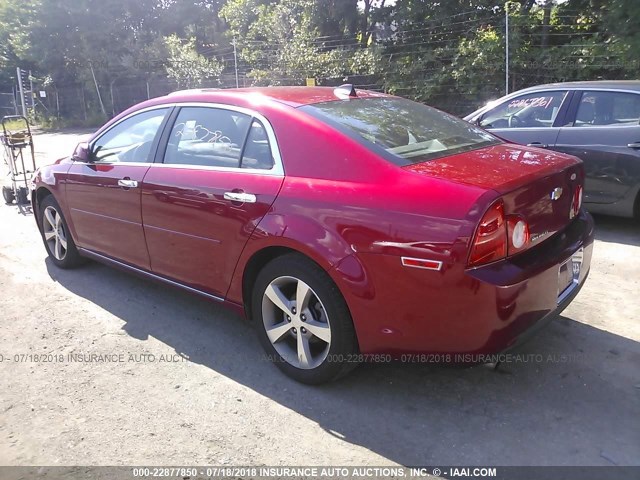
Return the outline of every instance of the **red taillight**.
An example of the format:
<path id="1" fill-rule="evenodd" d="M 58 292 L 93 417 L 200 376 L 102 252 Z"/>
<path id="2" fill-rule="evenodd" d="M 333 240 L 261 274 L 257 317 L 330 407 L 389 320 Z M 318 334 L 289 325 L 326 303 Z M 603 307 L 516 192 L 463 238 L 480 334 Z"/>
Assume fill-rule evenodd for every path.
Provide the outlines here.
<path id="1" fill-rule="evenodd" d="M 572 201 L 570 218 L 574 218 L 574 217 L 578 216 L 582 204 L 583 194 L 583 188 L 580 184 L 575 189 Z"/>
<path id="2" fill-rule="evenodd" d="M 505 215 L 503 201 L 498 199 L 487 211 L 483 217 L 477 229 L 471 249 L 468 263 L 470 267 L 477 266 L 493 262 L 522 251 L 528 248 L 530 243 L 530 237 L 529 226 L 526 220 L 520 215 Z"/>
<path id="3" fill-rule="evenodd" d="M 475 266 L 495 261 L 506 257 L 507 253 L 507 232 L 503 201 L 499 200 L 491 205 L 480 222 L 475 234 L 469 258 L 469 266 Z"/>

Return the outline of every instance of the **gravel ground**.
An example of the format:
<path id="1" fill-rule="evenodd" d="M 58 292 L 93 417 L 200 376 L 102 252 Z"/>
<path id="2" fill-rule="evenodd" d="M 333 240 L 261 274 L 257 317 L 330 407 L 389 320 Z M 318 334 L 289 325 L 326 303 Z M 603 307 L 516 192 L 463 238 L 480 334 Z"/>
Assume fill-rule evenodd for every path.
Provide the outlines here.
<path id="1" fill-rule="evenodd" d="M 459 369 L 420 365 L 366 365 L 337 383 L 311 388 L 289 380 L 263 359 L 261 349 L 249 325 L 217 304 L 93 263 L 74 271 L 61 271 L 48 262 L 32 216 L 11 205 L 0 208 L 0 465 L 188 465 L 199 464 L 234 465 L 639 465 L 640 453 L 640 228 L 632 221 L 600 217 L 591 274 L 586 286 L 562 317 L 517 351 L 519 361 L 503 364 L 497 372 L 485 367 Z M 38 135 L 36 141 L 40 165 L 71 151 L 80 136 L 76 132 Z M 51 354 L 47 363 L 28 355 Z"/>

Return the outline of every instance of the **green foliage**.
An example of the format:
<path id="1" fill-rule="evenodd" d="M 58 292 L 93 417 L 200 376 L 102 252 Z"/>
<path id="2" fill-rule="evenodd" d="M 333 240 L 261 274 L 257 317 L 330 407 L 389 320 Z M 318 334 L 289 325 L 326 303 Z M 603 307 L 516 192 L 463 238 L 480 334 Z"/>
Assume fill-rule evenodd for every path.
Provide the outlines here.
<path id="1" fill-rule="evenodd" d="M 639 0 L 509 0 L 449 0 L 445 2 L 411 0 L 0 0 L 0 92 L 10 92 L 14 86 L 16 67 L 32 70 L 38 87 L 62 90 L 70 86 L 82 94 L 68 114 L 83 118 L 99 108 L 98 91 L 109 113 L 127 105 L 118 104 L 113 87 L 125 82 L 141 86 L 144 91 L 129 98 L 146 98 L 146 86 L 155 79 L 169 78 L 181 87 L 235 84 L 234 41 L 237 48 L 238 73 L 244 83 L 263 85 L 303 84 L 307 77 L 328 85 L 349 81 L 427 102 L 456 113 L 468 112 L 480 103 L 505 93 L 505 8 L 509 13 L 510 90 L 540 83 L 563 80 L 639 78 L 640 29 L 636 28 L 640 17 Z"/>
<path id="2" fill-rule="evenodd" d="M 176 34 L 165 37 L 165 43 L 168 53 L 168 58 L 165 68 L 169 77 L 177 81 L 180 87 L 192 88 L 201 86 L 207 80 L 212 80 L 216 81 L 222 71 L 222 66 L 214 59 L 208 59 L 197 52 L 195 45 L 195 37 L 183 42 Z"/>
<path id="3" fill-rule="evenodd" d="M 323 42 L 324 35 L 327 31 L 338 32 L 337 36 L 346 35 L 354 31 L 356 22 L 351 17 L 356 6 L 356 2 L 344 2 L 312 0 L 282 0 L 278 2 L 267 2 L 259 0 L 229 0 L 220 12 L 229 25 L 229 35 L 235 38 L 240 51 L 241 59 L 251 66 L 249 74 L 258 84 L 302 84 L 306 78 L 339 78 L 355 75 L 374 75 L 380 73 L 382 68 L 380 47 L 374 45 L 369 48 L 353 49 L 351 44 L 346 48 L 340 43 L 335 47 L 335 40 Z M 349 14 L 343 18 L 333 18 L 325 14 L 331 10 L 336 15 Z"/>
<path id="4" fill-rule="evenodd" d="M 15 76 L 16 64 L 25 58 L 25 68 L 29 68 L 31 64 L 28 59 L 28 55 L 31 45 L 29 34 L 37 14 L 38 0 L 26 0 L 19 2 L 12 0 L 0 0 L 0 84 L 10 83 Z"/>

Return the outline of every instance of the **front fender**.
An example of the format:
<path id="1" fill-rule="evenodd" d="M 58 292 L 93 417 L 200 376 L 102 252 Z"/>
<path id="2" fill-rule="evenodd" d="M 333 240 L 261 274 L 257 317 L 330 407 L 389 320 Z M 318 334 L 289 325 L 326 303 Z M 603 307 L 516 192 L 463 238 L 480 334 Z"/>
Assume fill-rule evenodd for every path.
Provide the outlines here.
<path id="1" fill-rule="evenodd" d="M 64 216 L 71 231 L 72 238 L 76 239 L 65 196 L 65 186 L 66 174 L 72 165 L 72 161 L 65 161 L 68 159 L 60 159 L 56 163 L 38 168 L 34 174 L 32 181 L 31 201 L 34 217 L 40 230 L 39 212 L 40 206 L 40 199 L 44 197 L 46 192 L 52 195 L 61 208 Z"/>

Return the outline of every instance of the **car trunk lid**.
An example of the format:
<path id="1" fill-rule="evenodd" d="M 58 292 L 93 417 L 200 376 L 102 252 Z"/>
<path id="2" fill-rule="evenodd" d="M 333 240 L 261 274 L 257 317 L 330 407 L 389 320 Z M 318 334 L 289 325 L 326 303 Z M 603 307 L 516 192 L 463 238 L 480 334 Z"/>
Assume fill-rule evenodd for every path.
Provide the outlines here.
<path id="1" fill-rule="evenodd" d="M 570 222 L 573 217 L 572 206 L 573 196 L 578 186 L 583 186 L 584 174 L 581 161 L 574 157 L 546 150 L 510 144 L 501 144 L 477 150 L 404 167 L 407 170 L 420 174 L 493 190 L 500 194 L 504 202 L 506 215 L 522 215 L 528 222 L 532 246 L 559 231 Z"/>

